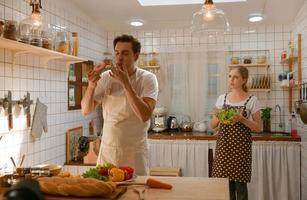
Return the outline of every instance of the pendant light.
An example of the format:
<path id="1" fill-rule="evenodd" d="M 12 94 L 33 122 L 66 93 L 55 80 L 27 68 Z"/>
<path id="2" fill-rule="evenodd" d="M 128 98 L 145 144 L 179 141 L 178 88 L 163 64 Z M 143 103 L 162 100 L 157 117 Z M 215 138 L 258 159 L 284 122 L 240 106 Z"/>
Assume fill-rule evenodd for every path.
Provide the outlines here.
<path id="1" fill-rule="evenodd" d="M 30 0 L 29 3 L 29 4 L 32 8 L 32 15 L 22 20 L 19 25 L 19 30 L 20 42 L 26 43 L 30 43 L 31 36 L 32 37 L 40 37 L 41 32 L 43 23 L 42 21 L 42 17 L 40 11 L 41 7 L 42 8 L 41 4 L 41 0 Z M 37 46 L 39 45 L 33 44 Z"/>
<path id="2" fill-rule="evenodd" d="M 214 33 L 224 33 L 228 31 L 229 31 L 229 24 L 227 19 L 223 11 L 216 8 L 212 0 L 206 0 L 201 10 L 193 14 L 192 27 L 191 26 L 192 32 L 192 34 Z"/>

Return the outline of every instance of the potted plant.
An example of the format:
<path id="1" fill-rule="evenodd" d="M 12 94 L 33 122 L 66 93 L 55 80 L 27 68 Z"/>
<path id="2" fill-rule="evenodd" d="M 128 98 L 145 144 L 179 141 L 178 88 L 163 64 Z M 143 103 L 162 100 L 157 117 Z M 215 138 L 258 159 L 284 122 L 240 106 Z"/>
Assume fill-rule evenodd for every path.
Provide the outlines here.
<path id="1" fill-rule="evenodd" d="M 271 116 L 271 112 L 272 108 L 270 107 L 266 107 L 262 109 L 261 110 L 261 118 L 263 122 L 263 132 L 271 132 L 271 120 L 270 122 Z"/>

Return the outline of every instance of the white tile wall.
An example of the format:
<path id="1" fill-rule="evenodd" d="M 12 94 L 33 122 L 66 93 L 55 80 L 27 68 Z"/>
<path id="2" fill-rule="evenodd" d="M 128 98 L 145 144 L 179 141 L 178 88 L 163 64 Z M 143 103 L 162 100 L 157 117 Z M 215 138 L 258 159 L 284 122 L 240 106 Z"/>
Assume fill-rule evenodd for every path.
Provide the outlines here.
<path id="1" fill-rule="evenodd" d="M 296 17 L 293 27 L 293 35 L 299 33 L 303 34 L 302 35 L 302 75 L 303 81 L 307 82 L 307 28 L 307 2 L 305 2 L 305 3 Z M 304 125 L 300 119 L 299 122 L 299 134 L 301 135 L 302 141 L 301 146 L 302 144 L 301 153 L 302 157 L 301 158 L 301 171 L 302 175 L 301 179 L 302 187 L 302 199 L 307 199 L 307 146 L 307 125 Z"/>
<path id="2" fill-rule="evenodd" d="M 29 55 L 22 55 L 18 56 L 15 65 L 12 64 L 11 56 L 12 52 L 8 50 L 0 49 L 0 98 L 4 97 L 8 90 L 12 90 L 13 100 L 18 100 L 24 96 L 28 90 L 33 100 L 39 99 L 48 106 L 48 113 L 47 117 L 48 125 L 48 133 L 44 133 L 40 139 L 33 139 L 30 135 L 30 130 L 26 126 L 24 111 L 22 108 L 18 116 L 18 108 L 14 108 L 14 129 L 9 131 L 6 114 L 2 108 L 0 108 L 0 136 L 4 136 L 0 142 L 0 170 L 12 170 L 12 164 L 9 157 L 11 156 L 19 163 L 20 158 L 24 153 L 26 156 L 23 166 L 28 166 L 43 163 L 51 163 L 64 164 L 65 158 L 65 133 L 67 129 L 79 126 L 83 126 L 85 136 L 88 132 L 88 124 L 90 120 L 98 117 L 97 112 L 85 118 L 81 115 L 80 111 L 67 111 L 67 70 L 64 62 L 58 61 L 50 61 L 47 67 L 42 66 L 42 59 L 37 56 Z M 71 32 L 75 31 L 79 33 L 80 47 L 80 56 L 97 62 L 102 59 L 103 52 L 105 51 L 107 44 L 106 32 L 97 25 L 70 1 L 50 0 L 42 0 L 43 8 L 42 12 L 45 22 L 57 26 L 66 27 L 67 31 Z M 30 6 L 22 0 L 2 0 L 0 3 L 0 18 L 19 20 L 27 16 L 31 11 Z M 34 110 L 34 104 L 31 108 L 32 117 Z"/>
<path id="3" fill-rule="evenodd" d="M 188 28 L 184 29 L 179 29 L 143 31 L 127 30 L 125 33 L 133 35 L 139 39 L 142 44 L 142 51 L 146 53 L 153 51 L 160 52 L 159 53 L 176 51 L 208 49 L 208 51 L 221 50 L 261 50 L 265 49 L 269 50 L 269 58 L 271 65 L 270 70 L 271 78 L 273 82 L 272 90 L 269 94 L 257 92 L 255 94 L 261 102 L 262 106 L 267 105 L 273 107 L 278 103 L 282 108 L 282 114 L 287 116 L 282 119 L 285 124 L 287 124 L 289 116 L 288 109 L 288 92 L 280 88 L 280 84 L 277 78 L 278 74 L 286 70 L 286 67 L 280 64 L 281 51 L 288 49 L 288 43 L 291 38 L 291 30 L 289 25 L 274 24 L 272 25 L 253 27 L 232 27 L 232 31 L 226 35 L 215 37 L 217 38 L 206 37 L 198 38 L 193 36 Z M 279 119 L 278 114 L 273 111 L 272 114 L 272 130 L 278 130 Z M 112 49 L 112 42 L 114 37 L 123 33 L 113 32 L 108 32 L 108 49 Z M 228 55 L 226 63 L 230 61 Z M 226 71 L 228 66 L 224 66 Z M 257 72 L 253 71 L 252 73 L 259 73 L 259 71 Z"/>

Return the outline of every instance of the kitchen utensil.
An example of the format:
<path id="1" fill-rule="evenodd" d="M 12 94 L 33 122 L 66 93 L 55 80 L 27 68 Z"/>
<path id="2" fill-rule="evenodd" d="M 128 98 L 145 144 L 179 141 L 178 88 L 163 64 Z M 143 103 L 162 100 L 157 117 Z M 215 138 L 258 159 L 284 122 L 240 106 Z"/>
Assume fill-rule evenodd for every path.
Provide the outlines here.
<path id="1" fill-rule="evenodd" d="M 23 154 L 21 161 L 19 165 L 21 167 L 25 158 L 25 154 Z"/>
<path id="2" fill-rule="evenodd" d="M 170 131 L 178 131 L 178 123 L 177 118 L 173 116 L 169 116 L 167 120 L 167 124 Z"/>
<path id="3" fill-rule="evenodd" d="M 182 123 L 180 125 L 180 130 L 184 132 L 191 132 L 193 127 L 193 124 L 192 124 L 189 116 L 185 116 L 183 119 Z"/>
<path id="4" fill-rule="evenodd" d="M 134 187 L 133 190 L 134 192 L 138 193 L 139 197 L 140 200 L 144 200 L 145 199 L 144 195 L 145 191 L 145 187 Z"/>
<path id="5" fill-rule="evenodd" d="M 161 132 L 167 129 L 166 118 L 166 113 L 167 111 L 165 107 L 157 107 L 159 108 L 155 108 L 153 112 L 154 118 L 154 124 L 153 131 L 157 132 Z"/>
<path id="6" fill-rule="evenodd" d="M 193 126 L 193 131 L 201 132 L 205 132 L 207 129 L 206 121 L 202 121 L 198 122 L 195 122 Z"/>
<path id="7" fill-rule="evenodd" d="M 14 157 L 10 157 L 11 160 L 15 168 L 17 167 L 17 166 L 13 158 Z"/>

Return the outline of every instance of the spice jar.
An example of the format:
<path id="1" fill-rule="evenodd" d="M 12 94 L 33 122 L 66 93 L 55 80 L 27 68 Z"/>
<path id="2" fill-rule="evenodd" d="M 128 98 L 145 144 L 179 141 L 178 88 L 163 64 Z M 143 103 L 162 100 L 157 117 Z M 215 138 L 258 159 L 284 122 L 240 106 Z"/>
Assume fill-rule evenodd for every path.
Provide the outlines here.
<path id="1" fill-rule="evenodd" d="M 239 64 L 240 60 L 240 58 L 236 57 L 232 57 L 231 60 L 231 64 Z"/>
<path id="2" fill-rule="evenodd" d="M 246 64 L 251 64 L 252 62 L 252 57 L 250 56 L 245 56 L 243 59 L 243 63 Z"/>
<path id="3" fill-rule="evenodd" d="M 151 53 L 149 53 L 149 66 L 157 66 L 158 65 L 157 54 L 158 53 L 153 52 Z"/>
<path id="4" fill-rule="evenodd" d="M 112 53 L 108 52 L 105 52 L 104 54 L 104 58 L 103 62 L 106 64 L 106 68 L 109 68 L 113 65 L 112 60 L 113 62 L 113 57 Z"/>
<path id="5" fill-rule="evenodd" d="M 16 40 L 17 40 L 17 22 L 13 20 L 6 20 L 4 26 L 4 30 L 3 37 L 7 39 Z"/>
<path id="6" fill-rule="evenodd" d="M 42 47 L 42 42 L 41 31 L 37 29 L 32 29 L 31 31 L 30 44 L 34 46 L 41 47 Z"/>
<path id="7" fill-rule="evenodd" d="M 78 56 L 79 54 L 79 43 L 78 34 L 77 32 L 73 32 L 72 35 L 72 41 L 73 39 L 72 46 L 72 55 L 74 56 Z"/>
<path id="8" fill-rule="evenodd" d="M 142 68 L 143 67 L 147 65 L 147 60 L 146 56 L 148 56 L 144 53 L 141 53 L 138 59 L 138 66 Z"/>
<path id="9" fill-rule="evenodd" d="M 52 50 L 53 48 L 53 34 L 49 32 L 45 31 L 42 31 L 42 47 L 48 49 Z"/>
<path id="10" fill-rule="evenodd" d="M 67 32 L 57 32 L 56 41 L 56 51 L 67 54 L 71 53 L 70 52 L 70 42 Z"/>
<path id="11" fill-rule="evenodd" d="M 257 58 L 257 64 L 265 64 L 266 62 L 266 56 L 264 55 L 259 55 Z"/>
<path id="12" fill-rule="evenodd" d="M 4 22 L 2 21 L 0 21 L 0 35 L 1 37 L 4 29 Z"/>

